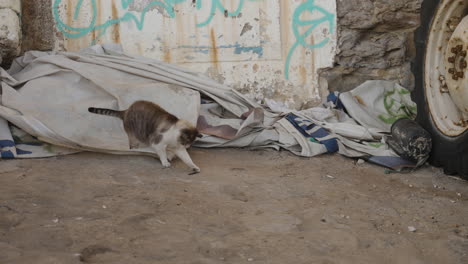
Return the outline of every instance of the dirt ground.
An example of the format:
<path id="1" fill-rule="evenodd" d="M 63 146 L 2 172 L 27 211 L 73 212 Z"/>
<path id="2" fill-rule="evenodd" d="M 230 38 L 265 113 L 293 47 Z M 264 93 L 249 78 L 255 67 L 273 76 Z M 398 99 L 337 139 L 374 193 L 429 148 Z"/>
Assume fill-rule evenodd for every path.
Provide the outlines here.
<path id="1" fill-rule="evenodd" d="M 122 156 L 87 153 L 49 159 L 0 161 L 0 263 L 175 263 L 179 264 L 242 263 L 276 263 L 280 264 L 333 263 L 468 263 L 468 183 L 443 175 L 440 170 L 428 167 L 412 174 L 385 174 L 384 169 L 366 163 L 359 165 L 353 160 L 334 155 L 308 159 L 299 158 L 286 152 L 235 150 L 209 150 L 193 149 L 192 154 L 194 160 L 202 169 L 202 174 L 187 176 L 188 169 L 180 162 L 173 162 L 173 169 L 162 169 L 159 162 L 150 157 Z"/>

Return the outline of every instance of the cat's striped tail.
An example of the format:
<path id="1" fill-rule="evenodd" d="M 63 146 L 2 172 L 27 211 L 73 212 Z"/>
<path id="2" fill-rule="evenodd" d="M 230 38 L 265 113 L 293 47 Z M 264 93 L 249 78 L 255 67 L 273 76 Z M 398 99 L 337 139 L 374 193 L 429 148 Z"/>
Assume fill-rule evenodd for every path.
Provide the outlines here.
<path id="1" fill-rule="evenodd" d="M 102 115 L 110 116 L 120 118 L 122 119 L 124 111 L 118 111 L 110 109 L 98 108 L 91 107 L 87 110 L 91 113 Z"/>

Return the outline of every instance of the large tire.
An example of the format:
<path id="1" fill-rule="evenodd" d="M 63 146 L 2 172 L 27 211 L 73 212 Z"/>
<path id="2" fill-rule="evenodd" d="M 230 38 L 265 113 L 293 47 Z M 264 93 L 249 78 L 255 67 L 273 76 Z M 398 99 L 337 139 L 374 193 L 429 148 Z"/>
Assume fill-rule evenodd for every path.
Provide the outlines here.
<path id="1" fill-rule="evenodd" d="M 431 26 L 438 8 L 445 0 L 424 0 L 421 11 L 421 25 L 415 34 L 415 42 L 417 54 L 412 68 L 415 76 L 415 89 L 412 94 L 413 100 L 417 103 L 418 109 L 417 121 L 421 125 L 432 135 L 433 143 L 433 148 L 429 162 L 436 167 L 442 167 L 447 175 L 458 175 L 468 181 L 468 131 L 456 136 L 447 136 L 438 129 L 434 121 L 427 99 L 425 86 L 430 84 L 425 84 L 425 67 L 430 67 L 425 65 L 426 49 Z"/>

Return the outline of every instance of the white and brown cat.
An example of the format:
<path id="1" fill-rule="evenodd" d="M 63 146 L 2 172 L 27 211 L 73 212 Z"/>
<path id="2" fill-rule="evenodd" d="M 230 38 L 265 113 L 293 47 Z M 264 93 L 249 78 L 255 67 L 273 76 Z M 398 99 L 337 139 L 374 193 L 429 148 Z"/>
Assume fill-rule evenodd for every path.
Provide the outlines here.
<path id="1" fill-rule="evenodd" d="M 192 174 L 200 172 L 200 168 L 194 164 L 187 151 L 196 139 L 201 136 L 197 129 L 187 121 L 179 119 L 152 102 L 144 101 L 136 101 L 126 110 L 120 111 L 108 109 L 89 107 L 88 111 L 92 113 L 97 114 L 116 117 L 121 119 L 129 140 L 129 147 L 132 149 L 151 146 L 159 157 L 163 167 L 167 168 L 171 166 L 170 162 L 176 156 L 192 169 Z"/>

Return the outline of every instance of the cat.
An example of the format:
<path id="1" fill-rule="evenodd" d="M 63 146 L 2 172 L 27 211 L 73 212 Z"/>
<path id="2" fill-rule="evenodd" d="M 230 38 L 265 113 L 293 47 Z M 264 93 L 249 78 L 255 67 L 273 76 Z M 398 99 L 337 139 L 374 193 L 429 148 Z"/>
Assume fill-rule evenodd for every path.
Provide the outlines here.
<path id="1" fill-rule="evenodd" d="M 196 139 L 202 136 L 195 127 L 185 120 L 181 120 L 166 111 L 158 105 L 148 101 L 136 101 L 126 110 L 120 111 L 108 109 L 89 107 L 88 111 L 95 114 L 110 116 L 120 118 L 123 122 L 124 129 L 129 139 L 129 148 L 132 149 L 151 146 L 159 157 L 163 167 L 168 169 L 171 165 L 170 162 L 176 156 L 192 169 L 192 174 L 200 173 L 200 168 L 194 164 L 187 151 Z"/>

